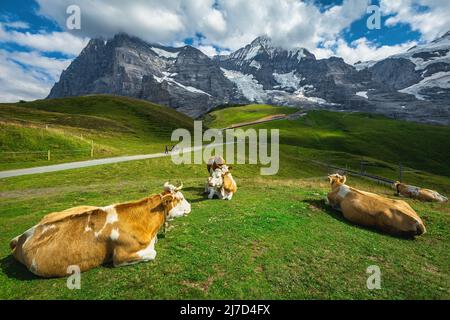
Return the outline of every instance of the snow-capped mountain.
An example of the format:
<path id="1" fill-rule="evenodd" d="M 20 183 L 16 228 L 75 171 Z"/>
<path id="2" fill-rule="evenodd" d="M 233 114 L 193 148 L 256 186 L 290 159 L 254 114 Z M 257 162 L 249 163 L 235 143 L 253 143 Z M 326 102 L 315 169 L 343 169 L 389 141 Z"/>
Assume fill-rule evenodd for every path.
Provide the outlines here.
<path id="1" fill-rule="evenodd" d="M 381 113 L 393 117 L 424 122 L 450 124 L 450 86 L 449 82 L 450 64 L 450 32 L 428 44 L 412 48 L 406 52 L 380 61 L 359 62 L 353 66 L 346 63 L 340 58 L 318 59 L 305 48 L 285 49 L 273 44 L 269 37 L 258 37 L 248 45 L 228 55 L 210 58 L 197 49 L 190 46 L 175 48 L 151 44 L 125 34 L 120 34 L 109 40 L 93 39 L 62 75 L 51 91 L 50 98 L 103 93 L 129 96 L 148 100 L 175 108 L 193 117 L 198 117 L 218 105 L 255 102 L 310 108 L 320 108 Z"/>
<path id="2" fill-rule="evenodd" d="M 85 95 L 90 94 L 111 94 L 134 97 L 173 107 L 193 117 L 201 115 L 218 104 L 241 102 L 241 97 L 234 85 L 225 76 L 218 65 L 199 50 L 189 46 L 174 48 L 151 44 L 125 34 L 120 34 L 109 40 L 93 39 L 81 53 L 62 74 L 59 82 L 55 84 L 50 93 L 49 98 Z"/>

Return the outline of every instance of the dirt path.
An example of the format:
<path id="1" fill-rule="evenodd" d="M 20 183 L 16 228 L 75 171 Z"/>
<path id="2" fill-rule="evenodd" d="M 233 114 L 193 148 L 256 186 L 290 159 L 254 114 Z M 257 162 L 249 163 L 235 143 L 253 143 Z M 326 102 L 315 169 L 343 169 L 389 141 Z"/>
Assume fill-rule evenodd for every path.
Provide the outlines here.
<path id="1" fill-rule="evenodd" d="M 95 166 L 109 164 L 149 159 L 167 157 L 171 156 L 171 153 L 167 154 L 163 153 L 157 153 L 155 154 L 138 155 L 130 156 L 124 156 L 92 160 L 75 162 L 46 166 L 30 168 L 5 171 L 0 171 L 0 179 L 34 174 L 54 172 L 66 170 L 82 168 Z M 203 146 L 194 147 L 186 148 L 178 152 L 194 152 L 202 149 Z M 208 147 L 212 147 L 223 144 L 214 144 L 212 145 L 205 145 Z"/>
<path id="2" fill-rule="evenodd" d="M 280 120 L 285 120 L 287 119 L 294 120 L 307 115 L 307 113 L 301 110 L 299 111 L 289 115 L 283 114 L 277 114 L 269 116 L 267 116 L 257 120 L 248 122 L 244 122 L 236 124 L 232 124 L 231 126 L 224 128 L 224 130 L 231 129 L 233 129 L 257 124 L 269 122 Z"/>

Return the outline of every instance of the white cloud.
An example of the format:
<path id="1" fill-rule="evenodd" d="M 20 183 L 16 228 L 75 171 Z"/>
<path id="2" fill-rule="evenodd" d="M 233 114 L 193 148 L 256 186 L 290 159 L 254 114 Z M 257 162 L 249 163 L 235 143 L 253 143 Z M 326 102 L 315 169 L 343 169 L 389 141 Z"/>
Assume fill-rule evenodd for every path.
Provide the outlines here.
<path id="1" fill-rule="evenodd" d="M 382 46 L 377 46 L 376 44 L 372 43 L 365 38 L 361 38 L 354 41 L 349 45 L 341 39 L 337 41 L 335 45 L 334 52 L 329 49 L 328 53 L 332 52 L 336 55 L 343 58 L 348 64 L 353 64 L 359 61 L 375 61 L 383 59 L 395 54 L 402 53 L 409 49 L 417 44 L 416 42 L 409 42 L 397 45 L 389 46 L 386 45 Z M 326 57 L 326 51 L 321 53 Z"/>
<path id="2" fill-rule="evenodd" d="M 387 15 L 393 15 L 386 22 L 386 27 L 394 26 L 402 23 L 410 25 L 412 30 L 419 31 L 422 35 L 424 41 L 430 41 L 450 30 L 450 21 L 449 17 L 450 9 L 450 1 L 446 0 L 381 0 L 380 4 L 383 13 Z"/>
<path id="3" fill-rule="evenodd" d="M 6 30 L 4 27 L 12 24 L 18 26 L 25 26 L 20 22 L 11 22 L 6 24 L 0 23 L 0 42 L 11 42 L 26 47 L 46 52 L 60 52 L 69 55 L 78 55 L 88 42 L 87 38 L 82 39 L 67 32 L 35 33 L 28 32 L 23 32 L 15 30 Z"/>
<path id="4" fill-rule="evenodd" d="M 234 50 L 246 45 L 259 35 L 270 35 L 275 43 L 286 47 L 301 46 L 312 50 L 321 41 L 334 38 L 354 21 L 365 15 L 369 0 L 344 0 L 342 5 L 333 6 L 322 12 L 310 1 L 286 0 L 261 0 L 257 1 L 239 0 L 136 0 L 131 3 L 120 0 L 80 0 L 76 3 L 81 7 L 81 34 L 87 37 L 110 37 L 121 31 L 140 37 L 150 42 L 159 42 L 165 44 L 173 44 L 200 33 L 205 36 L 200 45 L 213 45 Z M 72 4 L 73 0 L 37 0 L 40 5 L 40 13 L 56 21 L 61 27 L 65 27 L 66 19 L 65 9 Z"/>
<path id="5" fill-rule="evenodd" d="M 9 22 L 3 23 L 3 25 L 12 29 L 27 29 L 29 28 L 29 24 L 25 22 L 21 21 L 16 21 L 12 22 Z"/>
<path id="6" fill-rule="evenodd" d="M 59 76 L 63 69 L 67 67 L 71 60 L 56 59 L 45 57 L 36 52 L 25 53 L 9 52 L 5 50 L 0 50 L 0 102 L 16 102 L 20 100 L 33 100 L 46 97 L 55 81 Z"/>

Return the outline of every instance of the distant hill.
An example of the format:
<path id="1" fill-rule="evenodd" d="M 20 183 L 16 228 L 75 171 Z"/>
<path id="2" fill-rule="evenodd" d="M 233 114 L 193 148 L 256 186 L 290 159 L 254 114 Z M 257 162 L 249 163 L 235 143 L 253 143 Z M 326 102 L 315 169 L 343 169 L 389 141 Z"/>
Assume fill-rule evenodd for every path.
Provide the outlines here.
<path id="1" fill-rule="evenodd" d="M 55 153 L 55 161 L 83 159 L 90 156 L 91 140 L 95 145 L 95 157 L 101 157 L 115 155 L 144 153 L 163 152 L 165 145 L 171 144 L 170 138 L 172 131 L 178 128 L 193 129 L 193 120 L 187 116 L 169 108 L 144 101 L 128 98 L 104 95 L 90 96 L 40 100 L 26 103 L 0 104 L 0 121 L 2 128 L 0 143 L 2 152 L 32 152 L 51 150 Z M 13 157 L 2 158 L 3 162 L 19 162 L 24 159 L 20 154 Z M 35 160 L 47 159 L 47 154 L 40 156 L 34 156 Z M 29 153 L 25 160 L 33 159 Z"/>
<path id="2" fill-rule="evenodd" d="M 307 112 L 307 116 L 292 120 L 281 120 L 249 126 L 255 128 L 280 129 L 280 150 L 287 156 L 293 155 L 302 157 L 306 162 L 317 161 L 337 165 L 344 168 L 348 165 L 359 171 L 361 159 L 367 162 L 367 172 L 375 174 L 379 174 L 392 179 L 398 179 L 398 167 L 399 163 L 406 167 L 407 178 L 411 182 L 423 183 L 425 172 L 440 176 L 450 177 L 450 166 L 447 158 L 450 153 L 450 127 L 428 125 L 390 119 L 383 116 L 363 113 L 347 113 L 315 110 Z M 222 128 L 238 123 L 253 121 L 276 114 L 290 114 L 294 109 L 264 105 L 249 105 L 216 110 L 211 112 L 204 117 L 208 126 Z M 434 178 L 428 177 L 426 181 L 431 182 Z"/>

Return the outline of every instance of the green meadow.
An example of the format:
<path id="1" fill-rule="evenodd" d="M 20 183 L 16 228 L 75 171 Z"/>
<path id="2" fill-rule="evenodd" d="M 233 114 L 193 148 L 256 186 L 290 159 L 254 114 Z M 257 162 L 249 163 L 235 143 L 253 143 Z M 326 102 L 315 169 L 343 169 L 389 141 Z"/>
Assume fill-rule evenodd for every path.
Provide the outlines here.
<path id="1" fill-rule="evenodd" d="M 260 176 L 259 165 L 233 164 L 233 174 L 238 184 L 238 191 L 231 201 L 209 200 L 202 194 L 207 173 L 204 165 L 174 165 L 169 157 L 4 179 L 0 180 L 0 299 L 450 299 L 450 205 L 406 200 L 424 220 L 428 233 L 415 239 L 399 238 L 350 224 L 339 213 L 326 205 L 324 199 L 330 189 L 326 177 L 331 172 L 324 163 L 357 169 L 361 160 L 368 162 L 367 172 L 395 179 L 399 162 L 406 168 L 404 178 L 408 182 L 450 194 L 450 128 L 424 125 L 392 120 L 374 115 L 310 111 L 307 116 L 294 120 L 280 120 L 252 126 L 257 129 L 280 129 L 280 170 L 276 176 Z M 81 290 L 68 290 L 65 279 L 39 279 L 10 256 L 9 241 L 39 221 L 45 214 L 80 205 L 104 205 L 137 199 L 160 192 L 165 181 L 184 183 L 184 194 L 192 206 L 191 214 L 171 222 L 166 235 L 156 245 L 157 256 L 155 261 L 119 268 L 105 265 L 81 274 Z M 94 140 L 106 150 L 100 156 L 160 152 L 165 144 L 170 144 L 170 134 L 175 127 L 192 128 L 192 120 L 170 109 L 130 99 L 104 96 L 95 96 L 0 106 L 0 119 L 8 129 L 1 132 L 1 148 L 9 151 L 32 150 L 57 145 L 62 149 L 78 149 L 88 140 Z M 292 113 L 297 110 L 284 107 L 253 105 L 215 110 L 205 116 L 205 126 L 222 128 L 232 124 L 256 120 L 271 115 Z M 395 198 L 393 189 L 349 175 L 348 185 Z M 368 290 L 366 284 L 368 276 L 367 267 L 378 265 L 381 271 L 381 290 Z M 14 162 L 7 159 L 0 164 L 4 168 L 32 166 L 42 162 L 25 159 Z M 52 125 L 42 135 L 42 126 L 48 123 Z M 53 161 L 70 161 L 66 158 Z"/>

